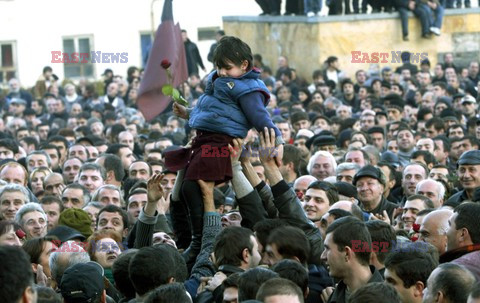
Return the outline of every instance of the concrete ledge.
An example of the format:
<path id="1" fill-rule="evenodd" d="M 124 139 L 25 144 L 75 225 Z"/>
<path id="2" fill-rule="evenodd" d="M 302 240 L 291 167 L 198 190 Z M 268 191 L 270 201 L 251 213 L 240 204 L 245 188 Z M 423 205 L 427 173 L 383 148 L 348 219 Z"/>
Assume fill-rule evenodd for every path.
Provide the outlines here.
<path id="1" fill-rule="evenodd" d="M 328 16 L 318 16 L 310 17 L 302 16 L 282 16 L 284 15 L 276 16 L 223 16 L 223 22 L 237 22 L 260 23 L 306 23 L 311 24 L 335 22 L 360 21 L 367 20 L 399 19 L 398 12 L 394 12 L 392 13 L 357 14 Z M 475 13 L 480 14 L 480 7 L 475 8 L 447 9 L 445 11 L 445 16 L 463 15 Z M 410 12 L 408 16 L 413 17 L 413 13 Z"/>
<path id="2" fill-rule="evenodd" d="M 352 79 L 356 70 L 361 69 L 375 71 L 385 66 L 390 66 L 394 68 L 400 65 L 389 58 L 389 62 L 352 63 L 352 52 L 357 51 L 370 54 L 375 52 L 382 53 L 388 53 L 407 50 L 413 53 L 427 53 L 432 66 L 442 60 L 443 53 L 452 52 L 456 60 L 461 64 L 473 59 L 480 60 L 480 8 L 471 8 L 467 9 L 446 9 L 440 36 L 433 36 L 429 39 L 421 38 L 421 28 L 419 20 L 411 14 L 408 23 L 409 41 L 403 41 L 399 14 L 396 12 L 391 14 L 385 13 L 316 17 L 309 18 L 305 16 L 227 16 L 223 18 L 224 28 L 228 34 L 240 37 L 250 45 L 254 53 L 259 53 L 263 56 L 265 64 L 269 66 L 275 71 L 277 67 L 277 58 L 281 55 L 287 56 L 292 67 L 296 68 L 300 76 L 310 80 L 313 71 L 322 67 L 327 57 L 333 55 L 339 57 L 340 67 Z"/>

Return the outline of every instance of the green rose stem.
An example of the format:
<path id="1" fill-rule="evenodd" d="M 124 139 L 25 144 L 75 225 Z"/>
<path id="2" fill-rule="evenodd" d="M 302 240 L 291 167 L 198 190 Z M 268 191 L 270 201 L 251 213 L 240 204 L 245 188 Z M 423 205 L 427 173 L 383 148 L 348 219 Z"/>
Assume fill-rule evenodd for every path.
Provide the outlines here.
<path id="1" fill-rule="evenodd" d="M 171 85 L 172 81 L 172 76 L 169 66 L 170 68 L 171 63 L 167 61 L 169 60 L 162 60 L 161 66 L 165 69 L 167 76 L 167 84 L 163 85 L 162 88 L 162 93 L 166 96 L 171 96 L 174 101 L 183 106 L 188 107 L 188 101 L 182 96 L 181 95 L 179 91 Z"/>

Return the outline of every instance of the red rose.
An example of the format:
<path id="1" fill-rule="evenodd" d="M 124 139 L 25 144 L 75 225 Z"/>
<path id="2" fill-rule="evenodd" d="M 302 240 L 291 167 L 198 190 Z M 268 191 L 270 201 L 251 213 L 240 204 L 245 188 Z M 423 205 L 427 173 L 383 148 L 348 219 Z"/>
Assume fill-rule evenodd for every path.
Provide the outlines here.
<path id="1" fill-rule="evenodd" d="M 418 239 L 418 237 L 416 236 L 412 236 L 410 240 L 413 242 L 416 242 Z"/>
<path id="2" fill-rule="evenodd" d="M 421 228 L 420 224 L 416 224 L 414 223 L 412 227 L 412 228 L 417 234 L 420 230 L 420 226 Z"/>
<path id="3" fill-rule="evenodd" d="M 26 234 L 23 230 L 19 229 L 15 232 L 18 238 L 23 239 L 26 235 Z"/>
<path id="4" fill-rule="evenodd" d="M 171 66 L 171 62 L 167 59 L 163 59 L 161 62 L 161 66 L 165 69 L 167 69 Z"/>

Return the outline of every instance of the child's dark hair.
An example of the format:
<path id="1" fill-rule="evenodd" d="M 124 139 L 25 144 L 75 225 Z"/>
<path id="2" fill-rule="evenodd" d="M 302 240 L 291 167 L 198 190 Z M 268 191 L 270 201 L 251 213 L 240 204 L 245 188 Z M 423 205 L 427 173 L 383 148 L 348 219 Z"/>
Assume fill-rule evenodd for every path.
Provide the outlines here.
<path id="1" fill-rule="evenodd" d="M 247 70 L 251 69 L 253 65 L 253 57 L 251 49 L 247 44 L 238 38 L 231 36 L 223 36 L 219 42 L 214 52 L 213 58 L 213 62 L 215 67 L 224 68 L 228 67 L 231 62 L 235 65 L 240 66 L 244 60 L 248 60 L 248 65 Z"/>

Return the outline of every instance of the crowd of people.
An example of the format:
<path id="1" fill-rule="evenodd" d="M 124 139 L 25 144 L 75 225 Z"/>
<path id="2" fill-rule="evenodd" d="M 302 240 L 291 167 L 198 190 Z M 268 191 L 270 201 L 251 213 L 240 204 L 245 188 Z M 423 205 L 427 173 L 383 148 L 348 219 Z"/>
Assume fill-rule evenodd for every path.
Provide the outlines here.
<path id="1" fill-rule="evenodd" d="M 426 5 L 435 10 L 436 6 L 431 4 L 435 3 L 443 8 L 451 9 L 456 8 L 472 8 L 471 0 L 448 0 L 438 1 L 428 0 L 424 1 L 412 0 L 405 1 L 401 0 L 391 1 L 393 0 L 361 0 L 363 1 L 355 0 L 351 2 L 348 0 L 328 0 L 323 3 L 323 0 L 286 0 L 284 15 L 289 16 L 293 15 L 298 16 L 305 16 L 312 17 L 317 15 L 321 17 L 321 11 L 325 4 L 328 9 L 328 15 L 367 14 L 370 5 L 372 13 L 386 12 L 391 13 L 403 6 L 407 6 L 412 1 L 416 5 Z M 261 16 L 266 15 L 278 16 L 282 14 L 282 0 L 254 0 L 262 10 Z"/>
<path id="2" fill-rule="evenodd" d="M 286 0 L 284 16 L 305 16 L 309 17 L 322 16 L 328 14 L 329 16 L 334 15 L 367 14 L 367 12 L 376 13 L 384 12 L 389 13 L 398 12 L 401 22 L 402 33 L 404 41 L 409 41 L 408 22 L 409 13 L 413 13 L 419 20 L 421 25 L 421 34 L 422 38 L 430 39 L 433 35 L 440 36 L 445 9 L 464 8 L 471 8 L 471 4 L 470 0 L 456 0 L 444 0 L 440 1 L 436 0 L 355 0 L 326 0 L 325 5 L 322 0 Z M 277 16 L 281 15 L 282 5 L 282 0 L 255 0 L 262 10 L 261 16 Z M 322 9 L 324 6 L 328 9 Z"/>
<path id="3" fill-rule="evenodd" d="M 143 70 L 131 66 L 125 78 L 107 69 L 98 83 L 59 81 L 50 67 L 45 67 L 34 88 L 24 89 L 17 78 L 10 79 L 8 92 L 1 96 L 0 145 L 0 279 L 3 283 L 0 294 L 1 302 L 264 302 L 480 302 L 480 119 L 478 115 L 480 80 L 478 60 L 459 67 L 451 54 L 446 54 L 443 61 L 432 67 L 427 59 L 418 66 L 409 62 L 409 53 L 401 54 L 405 64 L 395 69 L 385 66 L 378 75 L 357 69 L 354 79 L 346 78 L 334 56 L 327 58 L 323 67 L 314 71 L 310 82 L 301 78 L 286 56 L 280 56 L 276 72 L 263 64 L 259 53 L 238 65 L 230 59 L 219 65 L 218 53 L 229 37 L 219 38 L 212 59 L 219 67 L 203 80 L 194 72 L 179 89 L 194 111 L 174 105 L 150 122 L 145 120 L 135 101 Z M 262 80 L 253 91 L 266 107 L 245 108 L 245 98 L 223 99 L 217 93 L 239 90 L 246 73 Z M 199 119 L 208 120 L 214 129 L 235 129 L 232 125 L 251 125 L 243 138 L 228 137 L 226 153 L 218 141 L 195 149 L 200 138 L 224 140 L 225 136 L 204 134 L 211 129 L 199 127 Z M 185 172 L 172 169 L 167 156 L 185 151 L 194 153 L 209 165 Z M 200 176 L 214 175 L 224 169 L 229 177 L 226 182 L 191 181 L 193 173 Z M 229 116 L 218 110 L 214 119 L 204 113 L 215 109 L 218 99 L 230 104 Z M 221 86 L 215 76 L 226 77 L 224 90 L 212 94 L 212 81 Z M 241 81 L 228 80 L 237 72 Z M 212 167 L 217 163 L 228 163 L 229 167 Z"/>

